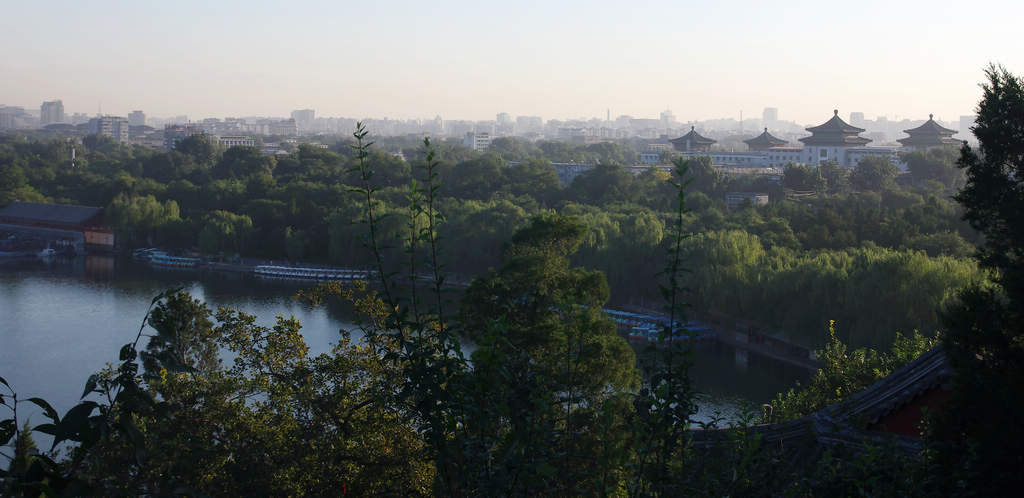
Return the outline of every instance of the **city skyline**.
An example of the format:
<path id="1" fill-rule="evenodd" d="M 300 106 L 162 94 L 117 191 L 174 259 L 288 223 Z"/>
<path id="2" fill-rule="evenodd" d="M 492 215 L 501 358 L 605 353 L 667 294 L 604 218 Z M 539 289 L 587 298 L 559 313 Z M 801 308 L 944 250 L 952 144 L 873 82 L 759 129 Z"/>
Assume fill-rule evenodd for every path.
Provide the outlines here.
<path id="1" fill-rule="evenodd" d="M 305 121 L 306 126 L 320 119 L 364 120 L 429 123 L 441 118 L 443 122 L 457 122 L 500 123 L 502 115 L 512 118 L 511 124 L 522 118 L 537 119 L 541 122 L 581 123 L 598 121 L 614 125 L 623 118 L 630 118 L 635 121 L 660 120 L 666 113 L 672 116 L 671 123 L 677 126 L 687 126 L 694 123 L 706 123 L 732 120 L 739 124 L 754 123 L 755 127 L 764 126 L 771 128 L 776 125 L 813 126 L 817 121 L 804 123 L 784 117 L 777 107 L 764 107 L 760 113 L 755 112 L 742 115 L 742 122 L 739 116 L 720 116 L 697 119 L 675 116 L 671 109 L 664 110 L 657 116 L 646 116 L 634 114 L 607 115 L 611 118 L 606 121 L 606 116 L 550 117 L 501 112 L 489 118 L 471 119 L 444 116 L 397 118 L 385 116 L 323 116 L 314 108 L 296 109 L 277 115 L 260 115 L 249 113 L 228 116 L 175 114 L 171 115 L 154 115 L 145 110 L 135 109 L 127 113 L 116 113 L 101 111 L 90 113 L 73 110 L 61 113 L 62 119 L 50 120 L 42 119 L 40 125 L 51 123 L 71 123 L 77 118 L 81 122 L 98 117 L 127 117 L 133 125 L 148 124 L 146 120 L 181 124 L 201 122 L 207 120 L 292 120 Z M 950 123 L 975 116 L 969 114 L 949 117 L 935 115 L 931 112 L 927 117 L 904 116 L 888 114 L 870 115 L 855 110 L 848 112 L 832 109 L 848 121 L 855 122 L 859 120 L 874 121 L 879 120 L 892 123 L 924 121 L 933 118 L 937 121 Z M 0 108 L 19 108 L 30 115 L 42 117 L 43 111 L 36 109 L 55 102 L 44 101 L 39 105 L 13 105 L 0 103 Z M 296 120 L 297 112 L 314 112 L 315 116 Z M 756 134 L 760 129 L 744 129 L 740 130 Z M 822 112 L 822 120 L 828 113 Z M 53 99 L 59 104 L 62 99 Z M 771 117 L 764 119 L 766 114 Z"/>
<path id="2" fill-rule="evenodd" d="M 289 9 L 271 2 L 253 2 L 240 9 L 235 6 L 184 1 L 160 6 L 124 3 L 111 10 L 66 1 L 43 6 L 22 2 L 9 7 L 11 23 L 0 35 L 0 42 L 14 48 L 0 62 L 0 73 L 18 76 L 0 81 L 0 104 L 34 107 L 47 100 L 62 99 L 67 113 L 126 115 L 141 108 L 150 116 L 288 116 L 293 109 L 314 108 L 320 116 L 370 117 L 400 119 L 492 119 L 499 111 L 562 120 L 626 114 L 643 119 L 669 108 L 683 121 L 759 115 L 764 107 L 779 108 L 779 119 L 810 125 L 832 109 L 898 119 L 924 119 L 929 113 L 948 121 L 973 113 L 985 67 L 992 61 L 1014 70 L 1024 66 L 1024 42 L 1014 36 L 1013 20 L 1024 14 L 1024 6 L 1006 2 L 975 2 L 969 10 L 954 2 L 861 2 L 842 6 L 791 2 L 779 8 L 752 2 L 729 6 L 656 2 L 627 9 L 599 3 L 560 3 L 520 2 L 500 6 L 457 1 L 428 9 L 419 3 L 399 2 L 387 6 L 307 2 Z M 38 20 L 46 18 L 48 32 L 38 33 Z"/>

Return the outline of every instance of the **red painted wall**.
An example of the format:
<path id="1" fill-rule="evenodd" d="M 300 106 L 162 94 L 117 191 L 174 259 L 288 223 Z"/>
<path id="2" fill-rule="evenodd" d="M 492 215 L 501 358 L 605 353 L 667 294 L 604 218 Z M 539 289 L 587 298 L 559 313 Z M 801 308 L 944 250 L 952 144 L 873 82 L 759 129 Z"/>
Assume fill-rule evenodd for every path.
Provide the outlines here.
<path id="1" fill-rule="evenodd" d="M 931 413 L 940 410 L 942 405 L 951 397 L 951 391 L 940 388 L 934 388 L 919 396 L 903 406 L 882 418 L 876 423 L 871 425 L 869 429 L 918 437 L 921 435 L 918 426 L 923 418 L 922 409 L 926 407 Z"/>

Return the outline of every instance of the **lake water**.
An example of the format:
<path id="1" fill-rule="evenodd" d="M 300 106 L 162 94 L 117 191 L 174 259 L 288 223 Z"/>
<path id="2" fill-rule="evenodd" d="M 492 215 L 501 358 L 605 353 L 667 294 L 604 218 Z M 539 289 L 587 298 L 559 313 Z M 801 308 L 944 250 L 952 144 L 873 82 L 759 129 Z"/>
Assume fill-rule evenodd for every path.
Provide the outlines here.
<path id="1" fill-rule="evenodd" d="M 314 308 L 293 298 L 303 283 L 259 279 L 248 275 L 180 270 L 158 270 L 129 260 L 89 256 L 69 260 L 0 262 L 0 374 L 24 397 L 39 396 L 48 400 L 62 414 L 77 402 L 88 376 L 104 367 L 107 362 L 116 363 L 120 346 L 134 340 L 151 298 L 168 288 L 182 287 L 214 308 L 223 305 L 258 316 L 260 325 L 272 325 L 279 314 L 301 319 L 303 334 L 313 353 L 326 351 L 338 337 L 338 330 L 355 328 L 346 312 L 329 306 Z M 732 420 L 745 405 L 756 406 L 807 377 L 808 372 L 773 361 L 738 355 L 733 349 L 715 344 L 704 344 L 697 349 L 696 362 L 691 372 L 698 390 L 705 393 L 698 418 L 705 420 L 717 412 Z"/>

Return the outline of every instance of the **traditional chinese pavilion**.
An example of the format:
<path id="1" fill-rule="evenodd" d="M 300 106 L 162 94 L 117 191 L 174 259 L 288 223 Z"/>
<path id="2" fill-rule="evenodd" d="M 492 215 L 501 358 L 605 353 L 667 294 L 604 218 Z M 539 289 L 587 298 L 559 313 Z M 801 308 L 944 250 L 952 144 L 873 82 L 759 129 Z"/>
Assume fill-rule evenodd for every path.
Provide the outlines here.
<path id="1" fill-rule="evenodd" d="M 744 141 L 748 146 L 751 151 L 767 151 L 773 147 L 777 147 L 787 145 L 787 141 L 778 138 L 770 134 L 766 126 L 763 133 L 753 138 Z"/>
<path id="2" fill-rule="evenodd" d="M 803 156 L 807 163 L 812 164 L 824 161 L 834 161 L 844 166 L 852 166 L 856 163 L 847 153 L 849 149 L 863 147 L 872 140 L 859 136 L 865 129 L 853 126 L 842 120 L 838 115 L 838 110 L 834 110 L 834 117 L 821 125 L 805 129 L 813 135 L 798 139 L 805 144 Z"/>
<path id="3" fill-rule="evenodd" d="M 909 135 L 909 137 L 897 140 L 903 145 L 905 149 L 912 151 L 919 150 L 926 150 L 934 147 L 938 147 L 950 145 L 957 145 L 961 142 L 951 137 L 956 131 L 944 127 L 935 122 L 932 114 L 929 114 L 929 119 L 919 127 L 903 131 Z"/>
<path id="4" fill-rule="evenodd" d="M 709 152 L 712 144 L 716 143 L 716 141 L 702 136 L 696 132 L 692 125 L 690 132 L 676 139 L 670 140 L 676 150 L 683 152 Z"/>

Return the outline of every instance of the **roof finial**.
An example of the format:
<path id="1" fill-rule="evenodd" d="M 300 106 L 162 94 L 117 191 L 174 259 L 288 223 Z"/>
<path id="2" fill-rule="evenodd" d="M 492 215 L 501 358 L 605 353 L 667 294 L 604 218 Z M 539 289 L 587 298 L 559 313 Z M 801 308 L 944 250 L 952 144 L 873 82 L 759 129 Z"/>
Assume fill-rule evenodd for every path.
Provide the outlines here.
<path id="1" fill-rule="evenodd" d="M 766 126 L 764 129 L 765 134 L 766 133 L 768 132 L 768 128 Z"/>
<path id="2" fill-rule="evenodd" d="M 836 115 L 837 117 L 838 113 L 838 109 L 834 109 L 834 115 Z"/>
<path id="3" fill-rule="evenodd" d="M 694 131 L 695 130 L 695 126 L 691 125 L 691 131 Z"/>
<path id="4" fill-rule="evenodd" d="M 929 120 L 933 120 L 933 114 L 930 113 L 929 116 Z"/>

